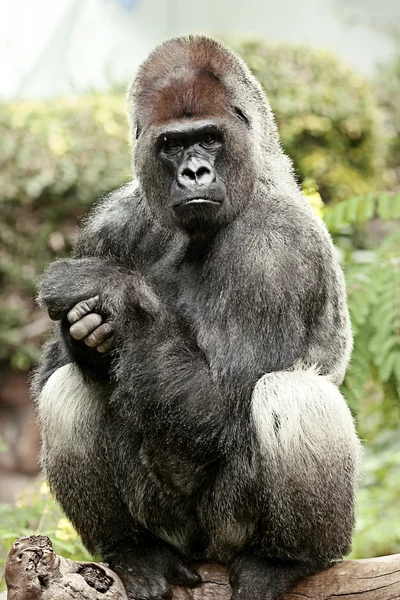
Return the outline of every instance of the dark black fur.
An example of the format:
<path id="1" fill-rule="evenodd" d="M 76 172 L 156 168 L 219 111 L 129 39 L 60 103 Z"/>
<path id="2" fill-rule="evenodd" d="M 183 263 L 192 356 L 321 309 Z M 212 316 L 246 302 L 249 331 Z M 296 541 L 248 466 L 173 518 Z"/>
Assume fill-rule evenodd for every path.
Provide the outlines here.
<path id="1" fill-rule="evenodd" d="M 351 343 L 343 282 L 328 234 L 297 190 L 289 162 L 280 149 L 273 120 L 261 90 L 239 59 L 205 37 L 174 40 L 157 50 L 143 66 L 132 92 L 136 105 L 131 119 L 140 132 L 135 157 L 139 183 L 127 185 L 105 199 L 88 219 L 76 247 L 74 258 L 53 263 L 45 274 L 40 291 L 40 301 L 61 322 L 34 382 L 44 431 L 43 465 L 55 494 L 91 551 L 101 554 L 120 574 L 131 598 L 160 598 L 170 594 L 168 583 L 197 584 L 196 573 L 185 565 L 194 560 L 213 560 L 231 564 L 231 580 L 235 600 L 276 600 L 301 577 L 325 567 L 348 551 L 353 524 L 353 506 L 357 459 L 356 440 L 339 428 L 328 441 L 329 455 L 317 448 L 299 447 L 286 465 L 278 443 L 269 457 L 257 432 L 257 412 L 252 403 L 253 389 L 265 374 L 317 366 L 319 375 L 339 384 L 347 364 Z M 214 91 L 215 120 L 226 141 L 213 164 L 226 192 L 220 213 L 201 206 L 188 218 L 177 215 L 172 206 L 176 193 L 170 193 L 179 166 L 169 170 L 156 157 L 157 139 L 166 126 L 147 105 L 163 88 L 172 98 L 174 64 L 213 72 L 227 99 L 210 85 L 207 102 Z M 66 314 L 77 302 L 99 294 L 98 312 L 113 325 L 116 349 L 105 356 L 70 337 Z M 82 405 L 76 394 L 70 408 L 65 407 L 73 427 L 55 432 L 52 417 L 41 405 L 40 393 L 49 376 L 71 361 L 83 372 Z M 274 430 L 278 434 L 287 410 L 283 400 L 282 414 L 274 415 Z M 185 119 L 202 112 L 192 105 L 181 108 Z M 176 95 L 190 77 L 183 72 Z M 234 76 L 233 83 L 224 82 L 224 76 Z M 226 116 L 220 113 L 226 100 Z"/>

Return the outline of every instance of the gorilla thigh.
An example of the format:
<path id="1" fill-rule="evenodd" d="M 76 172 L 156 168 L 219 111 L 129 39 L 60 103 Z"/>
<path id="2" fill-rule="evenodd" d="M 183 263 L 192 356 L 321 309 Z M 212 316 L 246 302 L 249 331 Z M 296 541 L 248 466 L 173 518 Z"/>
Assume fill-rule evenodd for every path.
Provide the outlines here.
<path id="1" fill-rule="evenodd" d="M 79 530 L 85 544 L 92 553 L 103 552 L 102 538 L 105 531 L 111 545 L 126 536 L 130 522 L 129 515 L 122 505 L 112 479 L 112 467 L 106 459 L 104 444 L 104 433 L 106 429 L 106 411 L 109 394 L 104 382 L 98 384 L 85 380 L 77 365 L 70 363 L 57 369 L 50 377 L 44 386 L 38 398 L 38 409 L 43 438 L 42 461 L 44 470 L 51 487 L 66 513 Z M 121 511 L 115 516 L 116 507 L 120 507 Z M 97 539 L 93 539 L 93 532 L 98 532 Z M 99 490 L 104 490 L 104 495 L 99 495 Z"/>
<path id="2" fill-rule="evenodd" d="M 115 455 L 109 453 L 108 432 L 110 420 L 108 409 L 111 390 L 104 387 L 104 382 L 97 384 L 85 379 L 77 366 L 70 362 L 53 373 L 44 386 L 38 398 L 38 408 L 43 437 L 42 459 L 44 470 L 52 489 L 67 515 L 72 521 L 80 534 L 85 545 L 92 553 L 101 555 L 120 576 L 131 593 L 130 597 L 143 597 L 144 592 L 155 598 L 170 597 L 169 583 L 190 586 L 197 585 L 200 580 L 198 573 L 184 563 L 177 551 L 143 528 L 133 517 L 123 499 L 124 493 L 117 485 L 115 474 Z M 130 451 L 139 450 L 131 447 Z"/>
<path id="3" fill-rule="evenodd" d="M 233 450 L 213 489 L 204 498 L 201 512 L 211 540 L 209 551 L 211 558 L 232 560 L 230 574 L 234 600 L 251 595 L 256 598 L 277 598 L 304 577 L 328 566 L 349 552 L 354 524 L 354 491 L 357 487 L 361 451 L 352 416 L 344 399 L 335 385 L 312 369 L 268 373 L 257 382 L 252 397 L 249 447 L 251 452 L 238 454 Z M 271 596 L 265 594 L 265 586 L 269 583 Z M 240 441 L 236 440 L 231 448 L 240 447 Z"/>

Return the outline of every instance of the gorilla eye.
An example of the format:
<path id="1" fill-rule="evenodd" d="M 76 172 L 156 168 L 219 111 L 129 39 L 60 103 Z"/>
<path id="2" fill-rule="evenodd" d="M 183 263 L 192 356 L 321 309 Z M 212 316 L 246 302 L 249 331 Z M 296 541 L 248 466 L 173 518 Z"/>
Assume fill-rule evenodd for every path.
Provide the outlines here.
<path id="1" fill-rule="evenodd" d="M 177 140 L 171 139 L 169 139 L 165 137 L 163 141 L 163 149 L 165 153 L 172 154 L 178 153 L 182 148 L 182 144 Z"/>
<path id="2" fill-rule="evenodd" d="M 210 148 L 217 146 L 220 142 L 218 138 L 213 134 L 210 133 L 203 136 L 201 140 L 201 145 Z"/>

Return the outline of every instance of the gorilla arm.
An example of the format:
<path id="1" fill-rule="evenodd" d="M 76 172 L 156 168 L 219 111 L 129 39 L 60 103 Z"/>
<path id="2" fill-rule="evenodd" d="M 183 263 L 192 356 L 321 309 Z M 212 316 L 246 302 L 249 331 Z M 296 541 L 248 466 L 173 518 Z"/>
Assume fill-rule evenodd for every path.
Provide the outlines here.
<path id="1" fill-rule="evenodd" d="M 159 234 L 158 227 L 149 216 L 147 207 L 135 183 L 131 183 L 110 194 L 93 210 L 80 233 L 74 253 L 76 258 L 57 261 L 48 267 L 41 282 L 38 298 L 39 304 L 48 311 L 51 318 L 57 321 L 54 338 L 46 347 L 43 361 L 35 377 L 39 391 L 54 370 L 72 361 L 76 362 L 84 373 L 93 378 L 108 379 L 110 358 L 106 352 L 113 343 L 110 321 L 104 323 L 104 318 L 111 315 L 105 311 L 98 294 L 108 289 L 109 309 L 112 305 L 118 311 L 118 294 L 129 279 L 135 276 L 135 259 L 140 253 L 136 247 L 141 243 L 147 248 L 148 241 L 157 236 L 159 251 L 163 251 L 166 235 Z M 124 248 L 128 249 L 124 256 Z"/>
<path id="2" fill-rule="evenodd" d="M 100 366 L 104 372 L 107 358 L 98 353 L 106 352 L 113 347 L 113 322 L 122 311 L 127 299 L 133 304 L 138 303 L 151 314 L 157 311 L 158 301 L 141 276 L 136 272 L 122 266 L 115 261 L 98 257 L 67 259 L 56 261 L 49 266 L 43 276 L 38 297 L 39 304 L 46 309 L 53 320 L 60 321 L 60 335 L 71 358 L 89 375 L 99 375 L 95 367 Z"/>

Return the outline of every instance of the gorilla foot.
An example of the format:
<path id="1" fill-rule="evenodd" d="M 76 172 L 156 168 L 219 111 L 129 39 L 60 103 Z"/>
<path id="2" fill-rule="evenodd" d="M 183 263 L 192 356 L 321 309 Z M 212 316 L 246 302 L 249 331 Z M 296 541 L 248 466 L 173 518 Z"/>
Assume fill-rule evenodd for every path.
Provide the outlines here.
<path id="1" fill-rule="evenodd" d="M 163 600 L 172 598 L 171 584 L 181 585 L 191 587 L 198 585 L 201 581 L 200 575 L 193 569 L 184 563 L 180 557 L 167 547 L 155 545 L 151 547 L 143 545 L 139 547 L 117 552 L 107 559 L 111 567 L 120 577 L 125 587 L 129 600 Z"/>
<path id="2" fill-rule="evenodd" d="M 296 585 L 300 580 L 316 572 L 319 567 L 313 567 L 308 563 L 304 563 L 292 561 L 284 561 L 276 559 L 261 557 L 250 553 L 242 554 L 236 557 L 233 561 L 230 568 L 230 583 L 233 591 L 231 600 L 277 600 Z"/>

